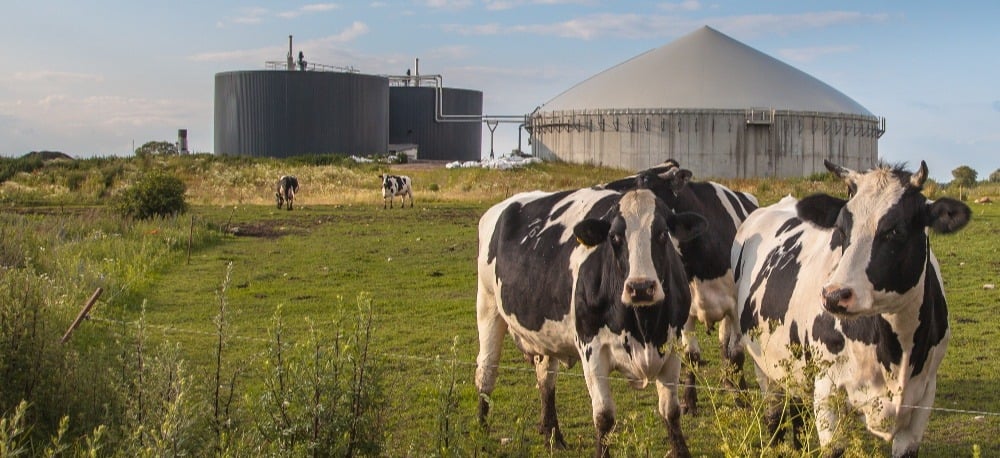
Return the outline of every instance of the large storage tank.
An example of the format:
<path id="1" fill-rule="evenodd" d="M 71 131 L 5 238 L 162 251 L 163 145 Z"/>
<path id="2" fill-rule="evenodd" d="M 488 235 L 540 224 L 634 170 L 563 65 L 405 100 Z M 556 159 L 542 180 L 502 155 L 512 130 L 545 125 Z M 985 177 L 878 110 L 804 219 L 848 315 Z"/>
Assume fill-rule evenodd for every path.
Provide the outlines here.
<path id="1" fill-rule="evenodd" d="M 224 72 L 215 75 L 215 123 L 214 150 L 216 154 L 278 157 L 306 154 L 384 154 L 388 151 L 389 86 L 387 77 L 328 71 L 259 70 Z"/>
<path id="2" fill-rule="evenodd" d="M 389 144 L 416 144 L 418 158 L 422 160 L 479 160 L 481 156 L 483 94 L 479 91 L 441 87 L 392 86 L 389 90 Z"/>
<path id="3" fill-rule="evenodd" d="M 878 157 L 877 141 L 884 131 L 884 121 L 853 100 L 819 80 L 706 26 L 669 44 L 640 55 L 596 75 L 558 95 L 531 114 L 529 128 L 534 155 L 544 159 L 615 166 L 633 170 L 645 169 L 672 157 L 701 177 L 796 177 L 824 171 L 824 158 L 851 168 L 866 169 L 874 165 Z"/>

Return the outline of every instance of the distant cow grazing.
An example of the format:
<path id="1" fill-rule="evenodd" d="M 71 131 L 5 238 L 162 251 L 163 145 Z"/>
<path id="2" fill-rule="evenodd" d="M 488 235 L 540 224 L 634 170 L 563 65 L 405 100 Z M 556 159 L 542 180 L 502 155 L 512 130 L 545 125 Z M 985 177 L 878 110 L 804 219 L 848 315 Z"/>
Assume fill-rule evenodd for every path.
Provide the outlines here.
<path id="1" fill-rule="evenodd" d="M 387 200 L 389 204 L 389 208 L 393 208 L 393 200 L 395 196 L 400 196 L 401 206 L 405 208 L 405 197 L 409 196 L 411 209 L 413 206 L 413 199 L 411 181 L 410 177 L 403 175 L 397 175 L 381 174 L 382 182 L 383 208 Z"/>
<path id="2" fill-rule="evenodd" d="M 294 176 L 286 176 L 281 177 L 277 183 L 275 195 L 278 209 L 281 209 L 283 205 L 287 205 L 287 210 L 292 210 L 295 193 L 298 191 L 299 186 L 297 178 Z"/>
<path id="3" fill-rule="evenodd" d="M 736 383 L 741 389 L 746 386 L 741 370 L 745 358 L 742 345 L 736 303 L 736 287 L 730 262 L 730 252 L 737 228 L 758 206 L 758 200 L 750 194 L 734 191 L 718 183 L 690 181 L 693 174 L 671 159 L 641 173 L 654 173 L 661 178 L 660 185 L 651 190 L 675 212 L 693 212 L 703 216 L 709 222 L 705 233 L 698 237 L 680 243 L 678 247 L 685 270 L 690 280 L 692 295 L 690 315 L 684 327 L 683 342 L 689 359 L 694 366 L 701 362 L 701 350 L 697 340 L 696 323 L 701 320 L 709 330 L 720 321 L 719 336 L 723 357 L 735 372 Z M 689 370 L 681 404 L 683 412 L 696 413 L 695 373 Z M 634 176 L 606 184 L 603 188 L 623 191 L 635 187 Z"/>
<path id="4" fill-rule="evenodd" d="M 682 430 L 676 389 L 682 362 L 676 348 L 683 324 L 688 317 L 691 297 L 687 278 L 673 243 L 699 236 L 707 224 L 699 214 L 673 212 L 647 188 L 624 192 L 589 188 L 555 193 L 533 192 L 518 194 L 488 209 L 479 222 L 477 317 L 480 347 L 475 381 L 480 396 L 479 417 L 484 424 L 489 410 L 488 396 L 494 391 L 504 334 L 510 333 L 517 348 L 533 358 L 542 407 L 539 431 L 556 446 L 565 446 L 556 413 L 555 389 L 558 364 L 581 361 L 592 404 L 597 456 L 608 455 L 606 437 L 615 424 L 615 411 L 608 374 L 617 369 L 638 389 L 654 381 L 659 398 L 658 411 L 666 421 L 672 455 L 689 456 Z M 655 175 L 646 175 L 640 181 L 658 180 Z"/>
<path id="5" fill-rule="evenodd" d="M 779 401 L 782 393 L 798 398 L 814 393 L 811 400 L 821 445 L 833 455 L 843 450 L 834 436 L 841 412 L 831 396 L 845 391 L 847 404 L 863 413 L 868 430 L 891 443 L 893 457 L 916 456 L 935 399 L 937 369 L 943 358 L 950 335 L 948 314 L 938 262 L 930 249 L 927 227 L 944 234 L 959 230 L 970 220 L 969 206 L 948 197 L 931 202 L 920 193 L 929 171 L 923 161 L 915 173 L 883 165 L 862 174 L 826 161 L 827 168 L 848 182 L 849 200 L 817 194 L 798 201 L 789 196 L 774 205 L 756 210 L 739 229 L 732 251 L 738 291 L 742 333 L 757 370 L 760 387 Z M 778 386 L 780 380 L 793 380 L 792 387 Z M 779 418 L 773 410 L 770 420 Z"/>

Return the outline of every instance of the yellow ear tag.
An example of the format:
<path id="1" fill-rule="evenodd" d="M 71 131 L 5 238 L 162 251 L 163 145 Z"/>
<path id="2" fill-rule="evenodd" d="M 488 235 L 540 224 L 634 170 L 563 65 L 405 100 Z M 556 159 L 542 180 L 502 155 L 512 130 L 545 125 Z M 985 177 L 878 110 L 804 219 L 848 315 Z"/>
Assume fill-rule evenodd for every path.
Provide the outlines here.
<path id="1" fill-rule="evenodd" d="M 576 240 L 578 243 L 579 244 L 589 248 L 593 246 L 591 245 L 589 245 L 584 242 L 580 237 L 576 237 Z"/>

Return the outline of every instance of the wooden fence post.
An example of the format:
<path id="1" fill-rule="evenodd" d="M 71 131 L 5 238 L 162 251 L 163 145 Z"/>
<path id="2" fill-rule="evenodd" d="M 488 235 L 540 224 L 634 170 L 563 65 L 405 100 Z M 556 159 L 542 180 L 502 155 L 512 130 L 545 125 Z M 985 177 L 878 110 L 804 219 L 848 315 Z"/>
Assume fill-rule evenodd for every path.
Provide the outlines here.
<path id="1" fill-rule="evenodd" d="M 72 333 L 86 317 L 89 312 L 103 291 L 102 288 L 98 287 L 81 310 L 74 321 L 59 342 L 64 344 L 69 338 Z"/>

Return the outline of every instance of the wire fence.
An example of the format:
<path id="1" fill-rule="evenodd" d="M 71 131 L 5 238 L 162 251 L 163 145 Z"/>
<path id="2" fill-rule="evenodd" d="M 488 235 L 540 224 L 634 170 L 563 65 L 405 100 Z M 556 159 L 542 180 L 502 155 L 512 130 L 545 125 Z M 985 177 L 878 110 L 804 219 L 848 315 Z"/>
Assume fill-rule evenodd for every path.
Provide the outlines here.
<path id="1" fill-rule="evenodd" d="M 398 354 L 389 352 L 381 352 L 385 357 L 397 360 L 405 360 L 432 363 L 444 362 L 461 366 L 476 367 L 477 363 L 465 360 L 444 358 L 439 355 L 433 356 L 422 356 Z M 928 406 L 921 406 L 901 404 L 900 407 L 937 412 L 968 415 L 979 417 L 1000 417 L 1000 412 Z M 674 385 L 679 389 L 692 386 L 699 390 L 737 394 L 745 394 L 756 393 L 760 390 L 698 384 L 690 384 L 679 382 Z M 164 333 L 196 335 L 216 338 L 219 335 L 215 332 L 199 331 L 175 326 L 159 325 L 146 323 L 141 325 L 149 329 L 157 329 Z M 140 327 L 140 321 L 123 321 L 91 316 L 87 320 L 111 327 Z M 227 338 L 237 340 L 256 342 L 264 344 L 272 343 L 273 339 L 258 337 L 242 336 L 230 333 Z M 535 369 L 522 366 L 496 365 L 499 370 L 507 372 L 522 372 L 535 374 Z M 609 380 L 624 383 L 630 382 L 626 378 L 612 374 L 604 377 Z M 560 371 L 559 376 L 584 378 L 584 374 L 565 371 Z"/>

